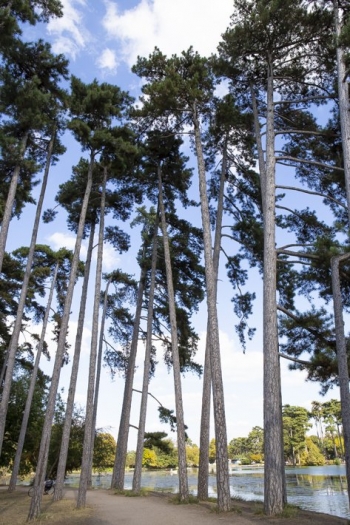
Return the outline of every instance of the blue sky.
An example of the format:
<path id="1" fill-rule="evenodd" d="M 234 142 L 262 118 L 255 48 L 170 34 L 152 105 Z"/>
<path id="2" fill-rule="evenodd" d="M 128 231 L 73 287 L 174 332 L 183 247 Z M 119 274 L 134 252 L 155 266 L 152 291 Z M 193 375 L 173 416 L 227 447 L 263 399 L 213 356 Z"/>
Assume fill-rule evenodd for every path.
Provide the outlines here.
<path id="1" fill-rule="evenodd" d="M 96 78 L 100 81 L 114 83 L 137 97 L 140 90 L 140 80 L 129 72 L 138 55 L 147 56 L 157 46 L 166 54 L 179 53 L 191 46 L 205 56 L 215 51 L 221 35 L 229 24 L 232 7 L 232 0 L 143 0 L 113 1 L 63 0 L 64 18 L 50 21 L 47 26 L 31 27 L 26 34 L 29 39 L 43 38 L 51 42 L 54 52 L 65 54 L 70 61 L 70 72 L 88 83 Z M 218 303 L 226 409 L 229 441 L 234 437 L 247 435 L 253 426 L 263 424 L 261 317 L 262 313 L 262 293 L 260 277 L 253 273 L 249 283 L 249 288 L 258 294 L 252 324 L 257 327 L 257 333 L 244 355 L 237 339 L 234 328 L 235 321 L 231 300 L 232 293 L 222 265 L 218 290 Z M 103 370 L 97 426 L 108 428 L 116 437 L 123 392 L 123 379 L 117 376 L 112 383 L 107 370 Z M 286 362 L 282 360 L 283 403 L 311 408 L 311 401 L 320 398 L 318 384 L 305 383 L 305 373 L 288 371 Z M 195 443 L 199 442 L 200 409 L 202 382 L 198 377 L 189 374 L 183 381 L 184 412 L 189 436 Z M 64 139 L 68 151 L 52 171 L 49 189 L 44 208 L 52 207 L 58 184 L 69 178 L 72 166 L 78 162 L 81 152 L 68 133 Z M 55 248 L 63 246 L 74 248 L 74 236 L 67 230 L 64 213 L 60 213 L 57 221 L 41 227 L 39 242 L 50 244 Z M 139 235 L 137 231 L 133 233 L 133 247 L 127 255 L 115 255 L 110 247 L 105 249 L 104 271 L 119 267 L 138 276 L 139 270 L 134 261 L 139 244 Z M 159 366 L 156 379 L 151 382 L 150 390 L 166 407 L 175 407 L 172 389 L 172 373 L 168 374 L 164 367 Z M 84 407 L 86 389 L 91 319 L 91 312 L 87 314 L 77 396 L 77 403 Z M 8 249 L 28 242 L 30 233 L 25 231 L 21 225 L 31 223 L 34 209 L 28 207 L 20 221 L 12 224 Z M 202 337 L 197 360 L 203 363 L 206 323 L 206 313 L 204 304 L 193 322 Z M 169 430 L 157 419 L 157 405 L 150 399 L 146 430 Z M 70 341 L 73 346 L 79 297 L 79 286 L 77 286 L 70 325 Z M 139 348 L 138 368 L 135 380 L 135 388 L 141 388 L 143 344 Z M 131 424 L 138 425 L 138 399 L 134 399 Z M 69 366 L 62 370 L 61 386 L 67 386 L 70 370 Z M 129 450 L 135 447 L 136 431 L 131 428 Z M 196 173 L 193 184 L 193 192 L 198 194 Z M 325 400 L 331 397 L 340 397 L 335 389 Z M 52 364 L 45 364 L 48 373 Z M 193 219 L 198 223 L 199 217 L 194 215 Z M 84 245 L 81 257 L 86 253 Z"/>

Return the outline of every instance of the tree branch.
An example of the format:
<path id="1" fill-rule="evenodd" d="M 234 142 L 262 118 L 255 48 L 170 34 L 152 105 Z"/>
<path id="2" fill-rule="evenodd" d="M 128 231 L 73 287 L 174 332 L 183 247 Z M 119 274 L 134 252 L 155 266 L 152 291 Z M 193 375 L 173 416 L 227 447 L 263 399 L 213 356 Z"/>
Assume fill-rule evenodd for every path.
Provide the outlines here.
<path id="1" fill-rule="evenodd" d="M 280 185 L 276 185 L 276 188 L 297 191 L 313 195 L 320 196 L 326 199 L 330 200 L 334 202 L 345 209 L 347 209 L 347 206 L 343 204 L 338 200 L 328 195 L 323 194 L 318 192 L 315 192 L 296 187 L 286 186 Z"/>
<path id="2" fill-rule="evenodd" d="M 152 393 L 148 392 L 148 395 L 155 399 L 158 404 L 163 407 L 165 407 L 162 404 Z M 143 392 L 137 389 L 133 388 L 133 391 L 137 392 L 141 394 L 143 393 Z"/>
<path id="3" fill-rule="evenodd" d="M 288 250 L 277 249 L 276 252 L 280 254 L 288 255 L 293 256 L 305 258 L 317 260 L 319 260 L 319 257 L 315 255 L 311 254 L 308 254 L 304 252 L 295 252 Z"/>
<path id="4" fill-rule="evenodd" d="M 277 163 L 279 163 L 285 165 L 289 165 L 284 163 L 280 162 L 280 160 L 287 160 L 300 163 L 304 163 L 312 165 L 319 166 L 324 168 L 333 170 L 344 171 L 344 169 L 336 166 L 324 164 L 324 163 L 319 162 L 306 159 L 301 159 L 290 156 L 278 156 L 276 157 L 275 158 Z"/>
<path id="5" fill-rule="evenodd" d="M 329 346 L 334 347 L 334 341 L 330 341 L 324 337 L 316 330 L 310 327 L 302 326 L 302 328 L 312 334 L 317 339 L 319 339 Z M 277 310 L 278 310 L 286 315 L 298 323 L 300 323 L 300 318 L 282 306 L 278 304 L 277 305 Z"/>
<path id="6" fill-rule="evenodd" d="M 311 363 L 307 361 L 305 361 L 289 356 L 286 354 L 279 352 L 279 356 L 285 359 L 301 364 L 306 366 L 310 366 Z"/>
<path id="7" fill-rule="evenodd" d="M 326 96 L 318 95 L 320 96 L 305 97 L 307 98 L 297 100 L 289 99 L 282 100 L 274 102 L 274 105 L 287 104 L 300 104 L 315 100 L 321 100 L 333 98 L 335 98 L 330 95 Z"/>

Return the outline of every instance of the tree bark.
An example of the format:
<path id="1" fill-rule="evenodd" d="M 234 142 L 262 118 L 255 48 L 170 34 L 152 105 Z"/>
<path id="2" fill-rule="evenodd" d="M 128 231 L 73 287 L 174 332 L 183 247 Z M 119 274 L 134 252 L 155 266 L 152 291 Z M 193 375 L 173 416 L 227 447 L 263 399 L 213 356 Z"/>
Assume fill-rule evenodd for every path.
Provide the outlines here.
<path id="1" fill-rule="evenodd" d="M 107 282 L 105 291 L 104 298 L 103 308 L 101 320 L 99 342 L 97 359 L 96 378 L 93 408 L 92 435 L 91 434 L 92 443 L 94 443 L 96 427 L 97 414 L 100 383 L 102 363 L 103 351 L 104 332 L 106 315 L 108 294 L 108 290 L 112 279 L 111 277 Z M 90 461 L 90 465 L 89 472 L 93 473 L 92 472 L 93 460 L 93 449 L 92 451 Z M 88 481 L 88 486 L 91 487 L 91 475 Z"/>
<path id="2" fill-rule="evenodd" d="M 253 115 L 254 119 L 254 124 L 256 140 L 258 153 L 258 159 L 260 178 L 260 183 L 261 195 L 265 195 L 266 175 L 266 167 L 262 142 L 261 137 L 261 129 L 259 119 L 257 103 L 254 88 L 251 83 L 250 88 L 252 100 Z M 264 205 L 264 200 L 262 197 L 262 208 Z"/>
<path id="3" fill-rule="evenodd" d="M 43 204 L 46 190 L 50 167 L 55 138 L 55 133 L 54 131 L 49 143 L 42 185 L 36 211 L 27 261 L 15 322 L 7 357 L 6 371 L 0 407 L 0 456 L 2 448 L 11 386 L 16 354 L 18 349 L 18 343 L 20 335 L 29 281 L 31 273 L 33 260 Z M 1 272 L 3 258 L 9 223 L 16 191 L 20 168 L 21 167 L 17 167 L 12 178 L 10 190 L 6 205 L 5 212 L 0 235 L 0 270 Z M 22 149 L 24 153 L 28 137 L 27 133 L 22 141 Z"/>
<path id="4" fill-rule="evenodd" d="M 43 493 L 42 488 L 44 483 L 47 465 L 52 424 L 55 408 L 56 398 L 58 387 L 62 362 L 65 350 L 65 344 L 75 283 L 79 261 L 80 250 L 83 236 L 85 222 L 92 185 L 92 179 L 94 160 L 94 155 L 91 151 L 87 181 L 87 183 L 81 210 L 75 246 L 67 292 L 61 324 L 53 372 L 43 430 L 42 435 L 34 484 L 34 493 L 31 502 L 27 521 L 33 520 L 40 514 L 42 497 Z"/>
<path id="5" fill-rule="evenodd" d="M 63 427 L 60 452 L 57 470 L 56 481 L 54 496 L 54 502 L 62 499 L 68 452 L 71 426 L 74 408 L 74 402 L 79 366 L 85 315 L 92 256 L 95 228 L 95 223 L 91 223 L 89 242 L 88 246 L 81 294 L 80 305 L 74 351 L 66 408 L 65 417 Z"/>
<path id="6" fill-rule="evenodd" d="M 122 410 L 120 424 L 119 428 L 115 462 L 112 476 L 111 487 L 120 490 L 124 490 L 125 468 L 129 430 L 130 417 L 132 398 L 132 393 L 136 358 L 142 307 L 144 288 L 145 271 L 142 267 L 140 277 L 135 316 L 132 339 L 125 383 Z"/>
<path id="7" fill-rule="evenodd" d="M 77 508 L 83 508 L 86 504 L 86 494 L 90 477 L 91 460 L 94 443 L 92 438 L 93 426 L 94 400 L 94 394 L 96 375 L 96 368 L 97 350 L 99 327 L 99 312 L 102 274 L 103 252 L 104 228 L 104 222 L 106 194 L 107 168 L 104 166 L 101 199 L 101 204 L 98 247 L 95 284 L 94 305 L 93 309 L 92 330 L 90 360 L 88 384 L 86 407 L 84 437 L 82 461 L 79 487 L 77 501 Z"/>
<path id="8" fill-rule="evenodd" d="M 350 258 L 350 254 L 342 255 L 331 258 L 332 282 L 333 303 L 335 323 L 336 341 L 340 395 L 342 420 L 343 428 L 344 444 L 345 452 L 344 450 L 346 469 L 346 475 L 348 483 L 350 479 L 350 403 L 349 380 L 348 364 L 346 344 L 346 340 L 344 332 L 343 305 L 341 294 L 341 290 L 339 272 L 339 263 Z M 350 504 L 350 490 L 348 496 Z"/>
<path id="9" fill-rule="evenodd" d="M 176 412 L 177 440 L 178 462 L 179 490 L 179 496 L 181 501 L 187 501 L 189 496 L 188 486 L 186 456 L 185 430 L 181 381 L 180 363 L 178 349 L 177 324 L 176 317 L 175 296 L 173 282 L 169 240 L 167 230 L 167 226 L 163 199 L 162 176 L 161 167 L 158 165 L 159 197 L 159 207 L 163 240 L 166 274 L 168 295 L 171 332 L 172 362 L 173 368 Z"/>
<path id="10" fill-rule="evenodd" d="M 338 362 L 341 408 L 343 425 L 346 471 L 347 481 L 349 487 L 350 485 L 350 404 L 349 385 L 348 362 L 344 329 L 343 312 L 342 314 L 343 307 L 340 286 L 339 267 L 339 263 L 348 257 L 347 255 L 335 257 L 331 259 L 333 300 L 335 323 L 337 356 Z M 349 106 L 349 93 L 348 74 L 345 59 L 345 50 L 337 43 L 336 53 L 337 63 L 339 108 L 341 131 L 343 158 L 349 225 L 350 228 L 350 129 Z M 338 41 L 342 28 L 342 22 L 339 10 L 339 0 L 333 0 L 334 12 L 335 35 Z M 350 489 L 348 495 L 350 504 Z"/>
<path id="11" fill-rule="evenodd" d="M 142 392 L 140 409 L 140 413 L 138 429 L 138 434 L 134 472 L 133 479 L 132 489 L 135 494 L 139 494 L 141 487 L 142 464 L 144 444 L 144 439 L 146 419 L 147 410 L 150 364 L 152 344 L 153 309 L 156 278 L 157 252 L 158 248 L 157 240 L 158 236 L 158 211 L 157 215 L 153 240 L 150 287 L 148 297 L 147 328 L 146 348 L 145 353 L 144 368 Z"/>
<path id="12" fill-rule="evenodd" d="M 213 394 L 213 406 L 215 426 L 216 450 L 217 478 L 218 510 L 222 511 L 228 511 L 231 507 L 229 481 L 226 420 L 225 415 L 224 394 L 221 365 L 219 333 L 216 299 L 216 280 L 213 261 L 209 211 L 207 192 L 205 166 L 202 148 L 199 119 L 198 117 L 196 104 L 194 104 L 193 111 L 193 117 L 195 140 L 195 145 L 197 158 L 199 178 L 199 189 L 203 231 L 205 269 L 207 298 L 208 324 L 210 332 L 211 344 L 210 358 L 211 362 L 211 371 Z"/>
<path id="13" fill-rule="evenodd" d="M 0 238 L 0 273 L 2 270 L 2 266 L 4 257 L 7 238 L 8 234 L 9 226 L 11 220 L 14 202 L 19 178 L 21 167 L 19 163 L 15 168 L 12 175 L 4 212 L 1 223 Z M 19 162 L 23 159 L 27 145 L 29 134 L 28 130 L 22 138 L 19 147 L 19 154 L 20 160 Z"/>
<path id="14" fill-rule="evenodd" d="M 209 323 L 207 323 L 207 330 L 203 384 L 201 422 L 200 447 L 197 496 L 201 500 L 208 499 L 208 479 L 210 429 L 210 412 L 211 390 L 210 348 L 210 330 Z M 215 276 L 216 294 L 217 297 L 217 284 L 221 244 L 221 235 L 223 212 L 224 189 L 226 177 L 227 165 L 227 141 L 225 141 L 219 190 L 216 223 L 213 257 L 213 263 Z"/>
<path id="15" fill-rule="evenodd" d="M 274 515 L 282 512 L 285 501 L 285 486 L 284 477 L 282 415 L 280 367 L 278 349 L 278 335 L 276 297 L 276 269 L 277 258 L 275 246 L 275 165 L 273 83 L 272 67 L 270 63 L 268 67 L 267 92 L 267 126 L 266 149 L 266 178 L 265 191 L 263 195 L 264 225 L 264 270 L 263 293 L 263 338 L 264 360 L 264 431 L 265 457 L 264 480 L 264 507 L 266 515 Z"/>
<path id="16" fill-rule="evenodd" d="M 337 58 L 338 88 L 339 110 L 341 130 L 342 145 L 344 169 L 348 210 L 349 222 L 350 225 L 350 128 L 349 105 L 349 86 L 347 78 L 348 74 L 345 62 L 345 50 L 338 45 L 336 50 Z M 342 29 L 338 5 L 338 0 L 334 0 L 334 9 L 335 31 L 337 39 L 340 37 L 341 29 Z"/>
<path id="17" fill-rule="evenodd" d="M 16 453 L 13 465 L 8 491 L 10 492 L 15 491 L 20 464 L 27 428 L 31 407 L 33 397 L 35 389 L 38 370 L 46 333 L 48 322 L 58 271 L 59 263 L 57 263 L 54 272 L 52 279 L 49 296 L 45 312 L 40 339 L 38 345 L 37 352 L 32 373 L 24 411 L 21 426 L 20 433 L 17 445 Z"/>

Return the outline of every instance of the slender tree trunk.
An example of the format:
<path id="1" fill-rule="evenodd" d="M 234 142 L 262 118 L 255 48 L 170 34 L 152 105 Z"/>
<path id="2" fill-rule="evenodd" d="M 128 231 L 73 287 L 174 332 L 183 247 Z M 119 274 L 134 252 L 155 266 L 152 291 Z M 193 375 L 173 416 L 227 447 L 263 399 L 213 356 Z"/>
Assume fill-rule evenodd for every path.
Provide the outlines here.
<path id="1" fill-rule="evenodd" d="M 334 309 L 339 378 L 342 419 L 343 423 L 343 427 L 347 483 L 350 488 L 350 404 L 349 385 L 348 362 L 346 348 L 346 342 L 344 330 L 344 324 L 342 311 L 343 307 L 340 287 L 339 270 L 339 263 L 348 257 L 345 255 L 338 257 L 334 257 L 331 262 L 332 272 L 333 303 Z M 349 94 L 348 73 L 345 61 L 345 50 L 337 44 L 337 50 L 338 94 L 342 144 L 345 181 L 349 223 L 350 227 L 350 129 L 349 106 Z M 342 26 L 339 9 L 339 0 L 334 0 L 334 18 L 336 39 L 340 37 Z M 350 489 L 348 495 L 350 504 Z"/>
<path id="2" fill-rule="evenodd" d="M 275 159 L 274 126 L 273 87 L 272 67 L 270 64 L 268 74 L 267 99 L 267 126 L 266 149 L 266 180 L 265 191 L 263 195 L 264 207 L 264 271 L 263 294 L 263 337 L 264 359 L 264 430 L 265 458 L 264 481 L 264 499 L 265 511 L 267 515 L 274 515 L 282 512 L 284 505 L 284 474 L 282 428 L 282 419 L 280 367 L 278 349 L 278 336 L 276 298 L 276 267 L 277 261 L 275 245 Z"/>
<path id="3" fill-rule="evenodd" d="M 16 485 L 25 438 L 31 407 L 33 397 L 35 389 L 38 370 L 46 333 L 50 311 L 58 272 L 59 263 L 57 263 L 54 272 L 52 279 L 49 296 L 44 316 L 42 330 L 38 346 L 28 392 L 21 427 L 16 453 L 13 465 L 11 477 L 8 490 L 10 493 L 16 489 Z"/>
<path id="4" fill-rule="evenodd" d="M 142 464 L 144 445 L 144 440 L 147 408 L 150 365 L 152 344 L 153 311 L 156 277 L 157 255 L 158 246 L 157 242 L 158 234 L 158 212 L 154 229 L 152 255 L 150 289 L 149 287 L 148 300 L 147 325 L 147 332 L 143 380 L 142 392 L 138 430 L 138 435 L 132 489 L 135 494 L 139 494 L 141 487 Z"/>
<path id="5" fill-rule="evenodd" d="M 107 167 L 105 167 L 103 171 L 103 176 L 101 200 L 99 237 L 96 270 L 95 287 L 92 328 L 91 347 L 89 373 L 85 421 L 83 452 L 80 479 L 77 501 L 77 508 L 85 507 L 86 503 L 86 494 L 88 486 L 89 474 L 89 470 L 91 466 L 90 458 L 92 457 L 94 443 L 92 438 L 94 405 L 94 392 L 96 376 L 96 368 L 97 350 L 99 327 L 99 312 L 102 274 L 103 252 L 105 203 L 106 195 Z"/>
<path id="6" fill-rule="evenodd" d="M 65 417 L 63 427 L 60 451 L 56 479 L 56 483 L 54 495 L 54 500 L 57 501 L 63 499 L 63 491 L 69 445 L 71 426 L 74 408 L 74 402 L 79 366 L 83 333 L 86 307 L 88 288 L 90 273 L 94 238 L 95 228 L 95 223 L 91 223 L 89 241 L 85 265 L 83 282 L 82 287 L 78 320 L 71 374 L 67 400 Z"/>
<path id="7" fill-rule="evenodd" d="M 348 361 L 347 357 L 346 340 L 344 333 L 343 304 L 341 294 L 341 290 L 339 272 L 339 263 L 350 258 L 349 253 L 344 255 L 333 257 L 331 260 L 333 301 L 335 324 L 339 384 L 340 390 L 341 410 L 343 426 L 344 444 L 345 451 L 344 451 L 346 467 L 346 475 L 349 488 L 350 486 L 350 403 L 349 382 Z M 350 491 L 348 491 L 349 504 L 350 502 Z"/>
<path id="8" fill-rule="evenodd" d="M 111 488 L 115 488 L 119 490 L 124 490 L 125 468 L 129 431 L 130 415 L 132 399 L 132 393 L 136 358 L 142 307 L 145 279 L 145 269 L 142 267 L 140 277 L 135 315 L 132 339 L 125 383 L 122 409 L 118 435 L 116 454 L 111 484 Z"/>
<path id="9" fill-rule="evenodd" d="M 200 500 L 208 499 L 208 479 L 210 428 L 210 412 L 211 390 L 210 350 L 210 330 L 209 323 L 207 323 L 207 331 L 203 383 L 202 402 L 200 444 L 199 466 L 198 473 L 198 484 L 197 495 Z M 213 261 L 216 289 L 218 276 L 221 242 L 221 235 L 223 211 L 224 190 L 227 168 L 227 141 L 225 141 L 219 190 L 216 223 L 213 257 Z M 217 294 L 217 288 L 215 293 Z"/>
<path id="10" fill-rule="evenodd" d="M 46 190 L 51 160 L 55 137 L 55 132 L 54 132 L 49 143 L 48 148 L 46 164 L 44 172 L 41 190 L 36 211 L 27 261 L 15 322 L 7 357 L 7 366 L 0 407 L 0 456 L 1 453 L 4 435 L 9 398 L 15 361 L 21 329 L 29 281 L 31 273 L 36 243 L 39 227 L 44 198 Z M 17 176 L 13 175 L 16 179 L 15 186 L 12 188 L 13 182 L 11 180 L 11 187 L 6 207 L 0 235 L 0 271 L 1 272 L 3 252 L 5 248 L 5 244 L 1 244 L 6 242 L 7 233 L 8 227 L 7 218 L 5 222 L 5 215 L 7 215 L 7 207 L 11 212 L 16 190 L 20 169 L 19 166 Z M 23 155 L 26 146 L 28 134 L 23 139 L 22 143 Z M 1 240 L 3 229 L 6 230 L 6 236 Z M 9 203 L 10 193 L 13 202 Z M 9 212 L 8 222 L 12 213 Z"/>
<path id="11" fill-rule="evenodd" d="M 112 280 L 112 277 L 107 281 L 104 297 L 103 309 L 102 313 L 100 331 L 97 361 L 96 378 L 94 398 L 93 409 L 92 432 L 91 437 L 92 443 L 94 443 L 96 428 L 96 424 L 98 404 L 99 391 L 100 387 L 100 382 L 102 363 L 103 350 L 104 332 L 106 315 L 108 294 L 108 290 Z M 92 473 L 93 459 L 93 447 L 91 452 L 89 473 Z M 91 474 L 88 482 L 88 486 L 92 487 Z"/>
<path id="12" fill-rule="evenodd" d="M 176 317 L 175 296 L 174 292 L 169 242 L 167 228 L 163 198 L 162 179 L 161 167 L 158 165 L 159 195 L 159 208 L 161 220 L 161 227 L 163 236 L 163 240 L 165 263 L 167 284 L 171 333 L 172 360 L 174 380 L 176 415 L 177 437 L 178 465 L 179 487 L 179 496 L 181 501 L 187 501 L 189 496 L 188 487 L 186 455 L 185 432 L 182 393 L 181 380 L 180 363 L 178 349 L 177 324 Z"/>
<path id="13" fill-rule="evenodd" d="M 258 153 L 258 159 L 260 178 L 260 182 L 261 196 L 265 195 L 266 175 L 266 165 L 264 157 L 264 152 L 261 137 L 261 129 L 259 119 L 257 103 L 254 88 L 251 83 L 250 87 L 252 102 L 254 122 L 256 141 Z M 264 211 L 264 198 L 262 198 L 262 206 Z"/>
<path id="14" fill-rule="evenodd" d="M 94 160 L 94 154 L 91 153 L 86 187 L 80 215 L 75 247 L 72 263 L 69 281 L 60 330 L 54 366 L 48 401 L 40 447 L 35 479 L 34 482 L 34 491 L 27 520 L 31 521 L 40 515 L 42 495 L 42 489 L 45 478 L 49 449 L 49 445 L 51 434 L 52 423 L 55 410 L 55 405 L 63 357 L 65 350 L 65 344 L 75 283 L 79 261 L 80 250 L 83 236 L 85 222 L 92 185 L 92 180 Z"/>
<path id="15" fill-rule="evenodd" d="M 349 95 L 348 72 L 345 60 L 346 54 L 346 50 L 337 45 L 336 53 L 337 57 L 338 83 L 339 114 L 340 118 L 342 145 L 343 157 L 345 180 L 347 199 L 349 223 L 350 225 L 350 128 L 349 105 Z M 340 19 L 339 6 L 339 0 L 334 0 L 334 11 L 335 31 L 337 39 L 339 38 L 342 28 L 342 23 Z"/>
<path id="16" fill-rule="evenodd" d="M 217 478 L 218 510 L 222 511 L 228 511 L 231 507 L 229 483 L 227 442 L 226 420 L 225 416 L 224 394 L 221 365 L 219 333 L 216 299 L 216 278 L 213 264 L 209 209 L 208 203 L 205 166 L 202 148 L 199 119 L 198 118 L 196 105 L 194 105 L 193 112 L 193 118 L 195 138 L 195 145 L 197 158 L 199 178 L 199 190 L 201 206 L 204 246 L 204 252 L 208 317 L 208 325 L 210 333 L 211 343 L 210 353 L 212 385 L 213 391 L 213 406 L 215 426 Z"/>
<path id="17" fill-rule="evenodd" d="M 15 198 L 21 167 L 20 163 L 23 159 L 27 145 L 29 134 L 27 131 L 22 138 L 19 147 L 19 161 L 13 172 L 10 185 L 5 207 L 4 212 L 1 223 L 0 238 L 0 272 L 2 271 L 2 267 L 4 256 L 10 221 L 12 216 L 13 206 Z"/>
<path id="18" fill-rule="evenodd" d="M 266 198 L 265 198 L 267 190 L 267 161 L 265 161 L 264 156 L 263 146 L 261 138 L 261 129 L 259 121 L 257 102 L 253 85 L 251 84 L 250 88 L 251 92 L 256 140 L 258 152 L 258 158 L 260 177 L 260 184 L 262 199 L 262 205 L 263 215 L 265 215 L 266 209 Z M 279 430 L 280 432 L 280 438 L 281 444 L 280 449 L 281 459 L 281 463 L 283 470 L 281 479 L 283 496 L 283 504 L 287 504 L 286 482 L 285 478 L 284 463 L 283 431 L 282 423 Z M 280 390 L 279 394 L 280 404 L 280 409 L 282 412 L 282 398 L 280 374 L 280 364 L 278 361 L 278 371 L 276 368 L 279 378 L 279 386 Z M 274 155 L 274 147 L 273 132 L 271 129 L 269 138 L 270 146 L 269 154 L 272 155 L 272 143 L 273 145 L 273 157 Z M 273 161 L 273 166 L 269 163 L 269 170 L 273 168 L 273 172 L 275 172 L 275 161 Z M 270 112 L 273 116 L 273 100 L 271 100 L 271 105 Z M 273 126 L 273 120 L 269 122 Z M 275 179 L 275 175 L 273 175 L 274 181 Z M 278 346 L 278 338 L 277 340 L 277 348 Z"/>

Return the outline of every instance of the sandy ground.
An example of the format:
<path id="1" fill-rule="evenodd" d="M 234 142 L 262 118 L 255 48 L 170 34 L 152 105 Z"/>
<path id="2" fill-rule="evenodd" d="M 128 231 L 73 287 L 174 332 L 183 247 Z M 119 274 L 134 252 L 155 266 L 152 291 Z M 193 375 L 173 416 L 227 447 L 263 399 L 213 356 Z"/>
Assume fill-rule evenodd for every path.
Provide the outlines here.
<path id="1" fill-rule="evenodd" d="M 293 509 L 290 517 L 268 518 L 262 514 L 262 507 L 259 503 L 239 501 L 233 503 L 233 511 L 226 513 L 216 513 L 215 505 L 210 503 L 181 505 L 174 503 L 173 496 L 160 493 L 153 493 L 144 497 L 128 497 L 114 494 L 110 491 L 104 490 L 88 491 L 87 504 L 93 508 L 92 516 L 85 521 L 85 525 L 222 525 L 226 524 L 237 525 L 326 525 L 350 525 L 349 520 L 327 515 Z M 76 493 L 72 491 L 66 491 L 66 498 L 74 498 Z"/>

